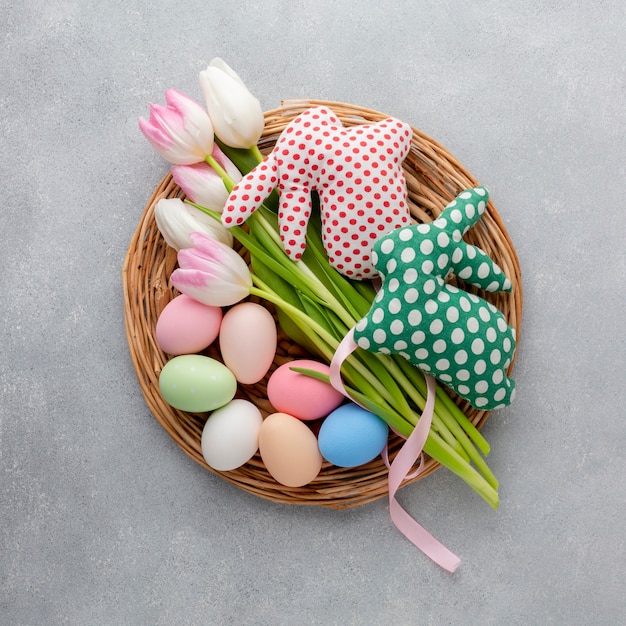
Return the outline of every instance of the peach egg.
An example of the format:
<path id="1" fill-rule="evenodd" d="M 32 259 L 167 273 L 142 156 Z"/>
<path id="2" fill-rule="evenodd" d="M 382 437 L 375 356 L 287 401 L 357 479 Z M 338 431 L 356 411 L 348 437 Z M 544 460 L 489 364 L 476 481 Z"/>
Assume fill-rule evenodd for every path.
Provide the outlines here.
<path id="1" fill-rule="evenodd" d="M 323 461 L 314 433 L 308 428 L 306 424 L 294 417 L 283 413 L 274 413 L 265 418 L 259 430 L 259 451 L 264 464 L 271 476 L 280 484 L 291 487 L 298 487 L 306 485 L 316 478 L 321 469 Z"/>

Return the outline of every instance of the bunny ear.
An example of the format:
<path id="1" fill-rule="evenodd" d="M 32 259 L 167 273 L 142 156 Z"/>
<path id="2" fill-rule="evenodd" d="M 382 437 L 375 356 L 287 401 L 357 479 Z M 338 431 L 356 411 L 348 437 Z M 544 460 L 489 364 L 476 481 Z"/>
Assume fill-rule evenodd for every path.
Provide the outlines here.
<path id="1" fill-rule="evenodd" d="M 388 141 L 388 148 L 398 160 L 400 164 L 407 156 L 410 150 L 413 133 L 411 126 L 407 123 L 393 117 L 389 117 L 374 124 L 370 128 L 381 129 L 387 137 L 391 137 Z"/>
<path id="2" fill-rule="evenodd" d="M 227 228 L 240 225 L 264 202 L 278 184 L 277 164 L 273 151 L 255 168 L 239 181 L 230 194 L 227 200 L 222 213 L 222 223 Z"/>
<path id="3" fill-rule="evenodd" d="M 329 125 L 335 127 L 341 127 L 343 126 L 341 122 L 337 116 L 329 109 L 323 106 L 312 109 L 312 113 L 317 114 L 320 120 L 323 125 Z"/>
<path id="4" fill-rule="evenodd" d="M 343 126 L 338 118 L 331 110 L 324 106 L 316 106 L 308 109 L 296 117 L 287 127 L 298 127 L 306 123 L 307 127 L 316 124 L 320 124 L 324 126 L 341 127 Z"/>
<path id="5" fill-rule="evenodd" d="M 500 291 L 511 292 L 513 287 L 511 282 L 497 263 L 490 258 L 481 248 L 462 241 L 457 251 L 453 256 L 453 270 L 455 274 L 466 282 L 490 292 L 496 292 Z"/>
<path id="6" fill-rule="evenodd" d="M 484 214 L 489 197 L 488 191 L 485 187 L 480 186 L 471 189 L 467 189 L 458 194 L 456 198 L 448 204 L 433 225 L 455 231 L 458 231 L 457 235 L 464 236 L 469 230 L 480 218 Z"/>

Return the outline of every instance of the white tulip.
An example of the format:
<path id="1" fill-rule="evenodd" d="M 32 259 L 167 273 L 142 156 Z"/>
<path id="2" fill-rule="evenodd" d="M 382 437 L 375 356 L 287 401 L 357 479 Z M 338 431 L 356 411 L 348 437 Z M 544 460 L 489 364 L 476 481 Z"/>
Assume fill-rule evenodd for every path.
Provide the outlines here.
<path id="1" fill-rule="evenodd" d="M 233 243 L 233 238 L 230 232 L 217 220 L 178 198 L 160 199 L 155 208 L 155 218 L 157 226 L 167 244 L 178 251 L 185 248 L 193 247 L 194 243 L 190 235 L 195 232 L 201 233 L 230 247 Z"/>
<path id="2" fill-rule="evenodd" d="M 221 58 L 214 58 L 206 69 L 199 74 L 200 86 L 206 100 L 208 112 L 212 122 L 215 134 L 222 142 L 228 146 L 236 148 L 250 148 L 256 145 L 264 127 L 264 117 L 260 102 L 252 95 L 238 75 Z"/>

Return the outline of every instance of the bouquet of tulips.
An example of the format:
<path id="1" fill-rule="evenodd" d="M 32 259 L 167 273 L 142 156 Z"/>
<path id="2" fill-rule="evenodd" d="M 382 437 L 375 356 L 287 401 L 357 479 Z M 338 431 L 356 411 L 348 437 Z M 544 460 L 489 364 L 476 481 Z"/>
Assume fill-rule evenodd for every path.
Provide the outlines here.
<path id="1" fill-rule="evenodd" d="M 271 193 L 263 205 L 246 220 L 245 226 L 223 227 L 220 213 L 237 182 L 265 159 L 256 145 L 264 129 L 264 116 L 259 101 L 251 94 L 237 74 L 220 59 L 214 59 L 198 78 L 206 107 L 172 88 L 165 92 L 166 105 L 150 104 L 150 118 L 138 121 L 142 132 L 157 152 L 170 162 L 173 179 L 186 195 L 186 199 L 160 199 L 155 208 L 156 223 L 167 244 L 178 251 L 178 266 L 171 275 L 172 286 L 193 299 L 211 306 L 228 307 L 252 295 L 274 304 L 281 327 L 289 337 L 322 360 L 330 364 L 343 338 L 369 310 L 377 292 L 372 282 L 350 280 L 331 267 L 322 242 L 319 215 L 313 211 L 307 232 L 306 249 L 298 262 L 288 257 L 281 242 L 277 218 L 278 192 Z M 401 357 L 358 350 L 345 359 L 340 371 L 349 397 L 385 421 L 393 431 L 407 439 L 420 422 L 429 397 L 425 374 Z M 442 388 L 437 386 L 423 449 L 425 453 L 456 474 L 493 507 L 498 505 L 497 481 L 484 460 L 490 445 Z M 250 253 L 250 266 L 232 247 L 234 238 Z M 326 377 L 318 372 L 307 371 L 308 376 Z"/>

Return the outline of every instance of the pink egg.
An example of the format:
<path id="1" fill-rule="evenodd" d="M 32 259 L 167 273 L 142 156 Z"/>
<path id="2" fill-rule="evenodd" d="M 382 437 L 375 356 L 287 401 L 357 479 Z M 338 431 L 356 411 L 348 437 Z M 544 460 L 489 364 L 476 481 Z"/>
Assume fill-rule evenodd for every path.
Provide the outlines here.
<path id="1" fill-rule="evenodd" d="M 298 372 L 292 371 L 291 367 L 310 369 L 328 375 L 330 370 L 328 365 L 316 361 L 305 359 L 300 359 L 283 364 L 274 371 L 268 380 L 267 393 L 269 401 L 277 411 L 289 414 L 302 420 L 315 420 L 326 416 L 341 404 L 344 399 L 343 395 L 326 382 Z"/>
<path id="2" fill-rule="evenodd" d="M 221 355 L 224 363 L 232 372 L 239 383 L 246 384 L 254 384 L 264 378 L 274 360 L 277 346 L 277 334 L 276 323 L 271 313 L 262 305 L 251 302 L 244 302 L 234 306 L 226 312 L 223 318 L 219 334 L 219 340 Z"/>
<path id="3" fill-rule="evenodd" d="M 185 294 L 181 294 L 169 302 L 162 311 L 157 321 L 155 332 L 155 337 L 158 345 L 166 353 L 170 355 L 177 355 L 192 354 L 200 352 L 206 348 L 217 338 L 222 318 L 222 310 L 218 307 L 209 306 L 194 300 Z"/>

